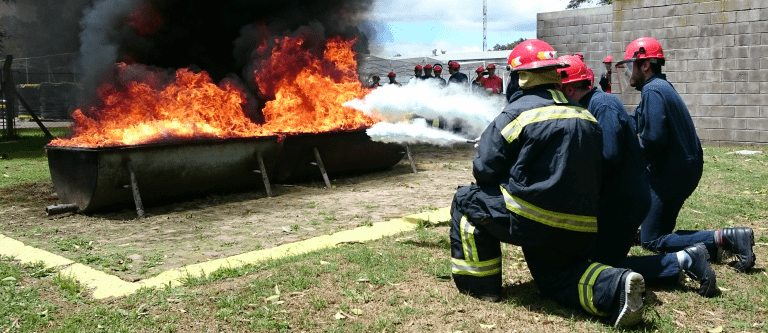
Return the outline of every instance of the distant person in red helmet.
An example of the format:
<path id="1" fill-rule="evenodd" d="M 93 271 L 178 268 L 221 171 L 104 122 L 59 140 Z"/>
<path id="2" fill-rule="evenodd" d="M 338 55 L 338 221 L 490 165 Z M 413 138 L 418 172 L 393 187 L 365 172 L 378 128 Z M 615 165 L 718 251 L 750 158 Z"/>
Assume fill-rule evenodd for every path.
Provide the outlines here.
<path id="1" fill-rule="evenodd" d="M 643 276 L 630 270 L 612 267 L 588 260 L 597 229 L 602 161 L 602 133 L 596 118 L 556 89 L 562 84 L 557 68 L 568 66 L 556 58 L 556 53 L 550 45 L 537 39 L 528 39 L 515 47 L 509 54 L 508 64 L 518 76 L 519 88 L 510 95 L 508 105 L 490 124 L 480 138 L 473 164 L 474 185 L 458 187 L 451 206 L 451 228 L 450 232 L 452 276 L 459 291 L 484 300 L 498 301 L 502 295 L 502 274 L 503 264 L 501 242 L 520 246 L 536 286 L 542 296 L 550 297 L 562 305 L 583 310 L 592 315 L 610 317 L 610 326 L 631 326 L 642 320 L 643 295 L 645 288 Z"/>
<path id="2" fill-rule="evenodd" d="M 392 85 L 393 84 L 399 86 L 401 86 L 401 84 L 395 80 L 396 74 L 393 72 L 389 72 L 388 76 L 389 82 L 388 84 Z"/>
<path id="3" fill-rule="evenodd" d="M 491 63 L 486 66 L 488 72 L 488 76 L 482 79 L 481 83 L 487 92 L 495 94 L 503 94 L 503 79 L 500 77 L 495 75 L 495 71 L 496 67 L 495 65 Z"/>
<path id="4" fill-rule="evenodd" d="M 412 77 L 408 83 L 416 81 L 421 80 L 422 74 L 423 76 L 422 71 L 423 69 L 421 65 L 416 65 L 414 68 L 414 77 Z"/>
<path id="5" fill-rule="evenodd" d="M 603 62 L 607 71 L 601 75 L 599 82 L 600 87 L 603 91 L 607 93 L 611 93 L 611 79 L 612 55 L 607 55 Z"/>
<path id="6" fill-rule="evenodd" d="M 432 72 L 433 68 L 431 64 L 427 64 L 423 67 L 424 71 L 424 75 L 420 78 L 423 80 L 431 79 L 435 77 L 432 74 Z"/>
<path id="7" fill-rule="evenodd" d="M 446 80 L 441 77 L 442 70 L 442 66 L 438 65 L 435 65 L 433 68 L 434 74 L 435 74 L 434 78 L 438 83 L 441 86 L 445 86 L 446 84 Z"/>
<path id="8" fill-rule="evenodd" d="M 450 76 L 448 80 L 448 85 L 455 84 L 466 85 L 468 82 L 468 77 L 464 74 L 460 72 L 460 63 L 453 61 L 449 63 L 449 72 Z"/>
<path id="9" fill-rule="evenodd" d="M 719 250 L 731 251 L 737 260 L 730 264 L 739 272 L 749 272 L 755 264 L 754 243 L 754 231 L 748 227 L 727 228 L 711 231 L 675 230 L 677 217 L 685 201 L 698 186 L 703 170 L 703 150 L 690 114 L 684 102 L 673 86 L 667 80 L 661 69 L 666 61 L 660 42 L 650 37 L 643 37 L 633 41 L 626 48 L 624 58 L 616 67 L 622 68 L 629 86 L 641 91 L 640 103 L 633 114 L 642 152 L 647 163 L 646 169 L 651 189 L 651 208 L 640 229 L 639 236 L 642 247 L 653 251 L 664 252 L 673 252 L 697 245 L 705 246 L 712 260 L 716 260 Z"/>
<path id="10" fill-rule="evenodd" d="M 378 75 L 374 75 L 372 78 L 373 83 L 368 87 L 371 88 L 376 88 L 381 86 L 380 82 L 380 78 Z"/>

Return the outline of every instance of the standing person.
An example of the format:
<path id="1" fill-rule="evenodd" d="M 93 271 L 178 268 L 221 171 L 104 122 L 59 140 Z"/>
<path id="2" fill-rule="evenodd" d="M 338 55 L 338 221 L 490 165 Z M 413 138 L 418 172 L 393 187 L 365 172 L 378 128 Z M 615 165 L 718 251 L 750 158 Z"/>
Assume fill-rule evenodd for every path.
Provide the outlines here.
<path id="1" fill-rule="evenodd" d="M 453 84 L 466 85 L 468 81 L 468 76 L 460 72 L 460 63 L 453 61 L 455 62 L 449 62 L 449 72 L 450 76 L 448 80 L 449 85 Z"/>
<path id="2" fill-rule="evenodd" d="M 388 84 L 392 85 L 393 84 L 398 86 L 402 86 L 400 83 L 395 80 L 396 76 L 397 75 L 393 72 L 389 72 L 388 76 L 389 82 Z"/>
<path id="3" fill-rule="evenodd" d="M 494 94 L 503 94 L 503 79 L 500 77 L 495 75 L 495 65 L 491 63 L 486 66 L 488 72 L 488 76 L 482 79 L 481 83 L 487 92 Z"/>
<path id="4" fill-rule="evenodd" d="M 642 247 L 653 251 L 675 252 L 697 243 L 704 243 L 712 259 L 716 258 L 719 249 L 734 253 L 737 261 L 731 265 L 738 271 L 745 272 L 750 270 L 755 263 L 753 230 L 749 227 L 727 228 L 714 231 L 702 231 L 680 230 L 674 232 L 677 217 L 685 201 L 697 187 L 703 171 L 703 151 L 689 112 L 682 99 L 660 70 L 665 61 L 661 44 L 651 37 L 642 37 L 632 42 L 626 47 L 624 59 L 616 65 L 624 67 L 630 85 L 641 92 L 641 100 L 633 115 L 640 142 L 640 147 L 647 163 L 647 170 L 651 191 L 651 207 L 641 226 L 640 239 Z"/>
<path id="5" fill-rule="evenodd" d="M 433 68 L 431 64 L 427 64 L 423 67 L 424 71 L 424 75 L 420 78 L 423 80 L 431 79 L 435 77 L 432 74 L 432 70 Z"/>
<path id="6" fill-rule="evenodd" d="M 612 55 L 607 55 L 603 62 L 607 71 L 601 75 L 599 82 L 601 89 L 607 93 L 611 93 L 611 73 L 612 59 Z"/>
<path id="7" fill-rule="evenodd" d="M 423 69 L 421 65 L 416 65 L 414 68 L 414 76 L 409 82 L 409 83 L 411 82 L 420 80 L 422 76 L 422 69 Z"/>
<path id="8" fill-rule="evenodd" d="M 595 238 L 592 261 L 623 268 L 629 268 L 641 274 L 648 283 L 678 285 L 684 272 L 700 283 L 699 294 L 708 297 L 714 296 L 717 290 L 715 273 L 707 261 L 708 253 L 704 244 L 698 244 L 673 253 L 650 256 L 626 257 L 634 243 L 634 235 L 650 209 L 651 195 L 647 177 L 643 171 L 643 159 L 632 118 L 627 114 L 621 101 L 616 97 L 590 86 L 587 66 L 575 56 L 564 56 L 557 58 L 570 66 L 559 70 L 562 78 L 562 93 L 586 107 L 596 119 L 602 129 L 603 139 L 603 172 L 602 189 L 599 204 L 598 232 Z"/>
<path id="9" fill-rule="evenodd" d="M 444 86 L 446 85 L 446 81 L 441 76 L 442 70 L 442 66 L 438 65 L 436 65 L 433 67 L 434 75 L 435 73 L 434 79 L 438 82 L 440 86 Z"/>
<path id="10" fill-rule="evenodd" d="M 458 289 L 483 300 L 499 300 L 502 284 L 501 242 L 521 246 L 529 269 L 540 292 L 566 306 L 583 309 L 592 315 L 609 316 L 611 326 L 628 326 L 640 322 L 643 303 L 644 279 L 639 273 L 587 261 L 592 242 L 597 229 L 598 200 L 602 162 L 602 134 L 596 119 L 586 110 L 577 106 L 556 89 L 561 83 L 556 68 L 567 66 L 556 59 L 554 50 L 545 42 L 530 38 L 516 46 L 510 53 L 508 62 L 519 75 L 520 88 L 511 95 L 509 104 L 482 134 L 472 166 L 476 184 L 459 187 L 452 202 L 451 249 L 453 279 Z"/>
<path id="11" fill-rule="evenodd" d="M 380 78 L 378 75 L 374 75 L 372 78 L 373 83 L 368 87 L 371 88 L 376 88 L 381 86 L 380 82 Z"/>

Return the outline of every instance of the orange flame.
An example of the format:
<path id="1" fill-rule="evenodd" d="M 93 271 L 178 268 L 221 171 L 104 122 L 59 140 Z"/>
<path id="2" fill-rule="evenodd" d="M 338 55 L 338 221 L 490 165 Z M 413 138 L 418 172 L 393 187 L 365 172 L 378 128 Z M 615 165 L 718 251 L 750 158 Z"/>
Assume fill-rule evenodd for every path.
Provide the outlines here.
<path id="1" fill-rule="evenodd" d="M 303 39 L 286 37 L 275 47 L 264 74 L 257 72 L 256 77 L 263 94 L 276 98 L 268 102 L 263 111 L 266 122 L 262 125 L 253 123 L 244 113 L 245 94 L 231 83 L 223 83 L 217 86 L 205 72 L 194 73 L 188 69 L 180 69 L 176 72 L 175 81 L 163 88 L 156 88 L 146 82 L 132 82 L 122 91 L 107 83 L 99 88 L 99 97 L 103 104 L 102 108 L 90 110 L 94 117 L 89 117 L 80 108 L 73 113 L 73 138 L 52 140 L 51 146 L 96 147 L 130 145 L 173 140 L 186 140 L 198 138 L 222 138 L 262 136 L 286 133 L 309 133 L 366 128 L 381 120 L 340 105 L 352 99 L 363 97 L 367 92 L 358 80 L 352 46 L 354 42 L 335 38 L 328 41 L 323 58 L 318 59 L 305 50 L 301 55 L 311 64 L 292 76 L 285 51 L 299 52 Z M 128 64 L 117 64 L 119 70 L 126 70 Z M 264 88 L 273 89 L 270 95 Z"/>

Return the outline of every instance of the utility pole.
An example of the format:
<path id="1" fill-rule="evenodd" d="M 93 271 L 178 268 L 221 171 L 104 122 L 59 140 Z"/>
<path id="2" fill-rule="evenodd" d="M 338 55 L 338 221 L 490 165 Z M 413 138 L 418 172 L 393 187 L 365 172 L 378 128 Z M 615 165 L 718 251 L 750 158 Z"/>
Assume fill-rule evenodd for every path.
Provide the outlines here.
<path id="1" fill-rule="evenodd" d="M 487 38 L 486 40 L 487 34 L 487 0 L 483 0 L 483 47 L 482 51 L 485 52 L 487 49 Z"/>

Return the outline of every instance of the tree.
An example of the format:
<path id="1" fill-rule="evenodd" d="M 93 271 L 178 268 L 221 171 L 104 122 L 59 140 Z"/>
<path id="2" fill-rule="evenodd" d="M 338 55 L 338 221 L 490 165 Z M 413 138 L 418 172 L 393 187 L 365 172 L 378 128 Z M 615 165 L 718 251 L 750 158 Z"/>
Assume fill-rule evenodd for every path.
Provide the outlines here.
<path id="1" fill-rule="evenodd" d="M 520 38 L 520 39 L 514 42 L 507 44 L 503 45 L 497 44 L 490 50 L 492 51 L 511 50 L 516 46 L 522 42 L 526 40 L 526 38 Z"/>
<path id="2" fill-rule="evenodd" d="M 590 3 L 590 5 L 594 1 L 596 1 L 597 5 L 609 5 L 613 3 L 613 0 L 569 0 L 569 4 L 567 5 L 566 9 L 576 9 L 585 4 Z"/>

